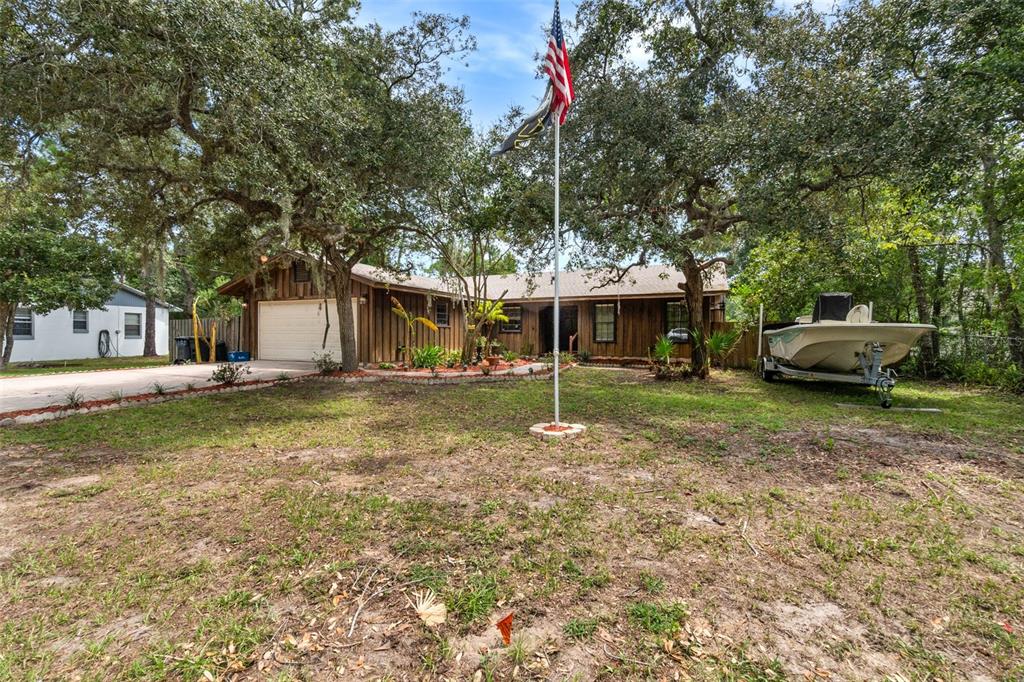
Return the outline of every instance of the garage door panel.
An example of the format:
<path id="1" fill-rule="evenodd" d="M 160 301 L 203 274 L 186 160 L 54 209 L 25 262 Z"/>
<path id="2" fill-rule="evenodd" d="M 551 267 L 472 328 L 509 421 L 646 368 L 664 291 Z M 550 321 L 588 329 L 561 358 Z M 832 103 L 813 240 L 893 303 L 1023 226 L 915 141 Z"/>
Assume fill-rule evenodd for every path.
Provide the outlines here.
<path id="1" fill-rule="evenodd" d="M 328 299 L 326 312 L 323 301 L 277 302 L 259 302 L 259 358 L 266 360 L 287 360 L 310 361 L 315 353 L 330 351 L 336 359 L 341 359 L 341 348 L 338 330 L 337 309 L 334 299 Z M 327 335 L 326 346 L 322 347 L 324 331 L 329 318 L 330 329 Z"/>

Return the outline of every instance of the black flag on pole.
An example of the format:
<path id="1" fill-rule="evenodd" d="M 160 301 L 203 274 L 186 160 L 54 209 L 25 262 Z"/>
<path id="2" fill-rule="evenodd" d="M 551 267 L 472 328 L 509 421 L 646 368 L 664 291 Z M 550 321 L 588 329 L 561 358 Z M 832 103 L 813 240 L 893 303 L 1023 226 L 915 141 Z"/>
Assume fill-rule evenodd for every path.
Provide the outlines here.
<path id="1" fill-rule="evenodd" d="M 522 124 L 513 131 L 498 148 L 494 149 L 491 155 L 495 156 L 516 149 L 527 146 L 551 123 L 551 108 L 553 97 L 553 88 L 549 83 L 544 97 L 538 109 L 527 117 Z"/>

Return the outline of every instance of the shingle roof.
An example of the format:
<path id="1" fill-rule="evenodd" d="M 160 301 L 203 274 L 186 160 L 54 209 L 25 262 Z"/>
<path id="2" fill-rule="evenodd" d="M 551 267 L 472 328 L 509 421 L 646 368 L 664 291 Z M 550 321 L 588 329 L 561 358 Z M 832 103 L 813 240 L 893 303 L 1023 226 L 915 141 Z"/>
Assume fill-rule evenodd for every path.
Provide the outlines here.
<path id="1" fill-rule="evenodd" d="M 560 296 L 567 299 L 588 298 L 666 296 L 682 294 L 679 285 L 686 280 L 681 272 L 669 266 L 654 265 L 632 267 L 619 283 L 605 284 L 615 273 L 606 269 L 563 271 L 560 276 Z M 516 301 L 552 299 L 554 294 L 553 272 L 488 276 L 487 281 L 487 295 L 496 298 L 506 291 L 505 300 Z M 352 275 L 375 284 L 450 295 L 450 286 L 441 279 L 419 275 L 400 275 L 361 263 L 354 266 Z M 729 288 L 725 269 L 722 264 L 717 264 L 709 271 L 710 277 L 704 288 L 707 293 L 726 292 Z M 220 292 L 226 292 L 246 278 L 241 277 L 221 287 Z"/>
<path id="2" fill-rule="evenodd" d="M 351 269 L 354 275 L 378 284 L 430 291 L 440 293 L 447 293 L 447 287 L 441 279 L 418 275 L 400 275 L 369 265 L 358 263 Z"/>
<path id="3" fill-rule="evenodd" d="M 560 276 L 560 297 L 565 298 L 595 298 L 669 295 L 682 294 L 679 285 L 686 280 L 681 272 L 670 266 L 655 265 L 631 268 L 620 282 L 606 284 L 616 273 L 605 269 L 596 269 L 562 272 Z M 549 299 L 554 297 L 553 272 L 543 272 L 532 276 L 527 274 L 488 276 L 487 285 L 488 296 L 497 297 L 507 289 L 505 300 Z M 711 280 L 705 282 L 705 292 L 723 292 L 728 290 L 725 267 L 717 263 L 711 270 Z"/>

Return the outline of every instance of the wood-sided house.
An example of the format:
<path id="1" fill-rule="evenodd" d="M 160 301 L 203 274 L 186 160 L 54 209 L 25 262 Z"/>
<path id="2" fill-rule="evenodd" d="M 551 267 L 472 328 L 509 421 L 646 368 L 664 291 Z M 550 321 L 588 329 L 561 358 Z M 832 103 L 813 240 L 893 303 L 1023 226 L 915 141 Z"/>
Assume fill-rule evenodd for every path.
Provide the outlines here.
<path id="1" fill-rule="evenodd" d="M 681 272 L 666 266 L 633 267 L 622 281 L 608 285 L 605 271 L 563 271 L 560 280 L 560 350 L 586 351 L 595 360 L 621 361 L 646 359 L 657 337 L 671 329 L 689 326 L 680 284 L 685 280 Z M 222 294 L 239 297 L 244 303 L 241 348 L 261 360 L 309 360 L 324 348 L 341 357 L 335 301 L 318 291 L 304 262 L 279 259 L 270 262 L 259 274 L 240 277 L 219 288 Z M 415 345 L 437 344 L 449 349 L 460 349 L 464 338 L 464 312 L 442 280 L 420 276 L 403 277 L 361 264 L 354 267 L 352 297 L 359 362 L 365 364 L 399 360 L 401 347 L 406 341 L 406 325 L 392 311 L 391 296 L 395 296 L 410 313 L 432 319 L 439 328 L 436 333 L 417 324 Z M 504 293 L 504 310 L 511 320 L 501 324 L 496 337 L 507 349 L 526 355 L 540 355 L 552 351 L 553 323 L 553 273 L 489 276 L 486 292 L 493 299 Z M 719 267 L 705 284 L 704 315 L 711 322 L 723 322 L 728 286 L 724 269 Z M 680 355 L 689 355 L 685 346 Z"/>

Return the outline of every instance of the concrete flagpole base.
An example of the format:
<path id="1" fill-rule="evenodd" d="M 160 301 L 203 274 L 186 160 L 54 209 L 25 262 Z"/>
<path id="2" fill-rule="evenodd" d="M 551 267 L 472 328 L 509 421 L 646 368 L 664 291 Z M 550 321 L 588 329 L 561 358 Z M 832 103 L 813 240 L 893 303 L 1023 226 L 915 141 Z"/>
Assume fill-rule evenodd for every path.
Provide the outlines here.
<path id="1" fill-rule="evenodd" d="M 530 434 L 544 441 L 572 439 L 585 432 L 586 428 L 583 424 L 575 424 L 563 423 L 556 425 L 552 422 L 534 424 L 529 430 Z"/>

